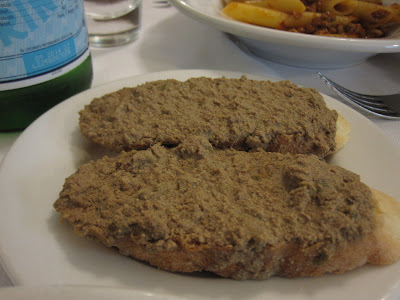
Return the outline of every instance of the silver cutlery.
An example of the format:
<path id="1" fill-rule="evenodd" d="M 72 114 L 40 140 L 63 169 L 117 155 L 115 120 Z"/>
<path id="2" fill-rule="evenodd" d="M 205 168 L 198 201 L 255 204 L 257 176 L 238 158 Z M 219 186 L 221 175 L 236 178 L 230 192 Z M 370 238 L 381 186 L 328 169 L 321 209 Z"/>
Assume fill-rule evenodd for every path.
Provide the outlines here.
<path id="1" fill-rule="evenodd" d="M 156 7 L 167 7 L 171 6 L 171 5 L 168 0 L 153 0 L 153 5 Z"/>
<path id="2" fill-rule="evenodd" d="M 389 119 L 400 119 L 400 94 L 384 95 L 371 95 L 361 94 L 350 90 L 334 82 L 319 72 L 317 73 L 328 86 L 334 91 L 342 98 L 347 101 L 357 105 L 363 110 L 378 116 Z"/>

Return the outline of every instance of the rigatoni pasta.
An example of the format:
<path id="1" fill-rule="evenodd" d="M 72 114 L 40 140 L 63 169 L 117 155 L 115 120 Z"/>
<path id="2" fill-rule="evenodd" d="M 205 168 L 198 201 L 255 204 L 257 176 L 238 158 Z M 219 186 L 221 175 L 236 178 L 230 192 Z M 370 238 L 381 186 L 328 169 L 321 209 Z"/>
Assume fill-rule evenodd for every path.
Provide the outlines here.
<path id="1" fill-rule="evenodd" d="M 259 1 L 251 1 L 251 4 L 257 6 L 269 8 L 289 13 L 295 12 L 299 12 L 300 13 L 305 11 L 306 10 L 306 6 L 300 1 L 302 0 L 278 0 L 280 1 L 272 0 L 261 0 Z M 246 4 L 250 1 L 245 1 Z"/>
<path id="2" fill-rule="evenodd" d="M 253 6 L 248 4 L 232 2 L 223 9 L 224 13 L 232 18 L 246 23 L 250 23 L 267 27 L 278 29 L 283 29 L 282 25 L 289 15 L 286 13 L 278 10 L 257 6 Z"/>
<path id="3" fill-rule="evenodd" d="M 356 1 L 350 0 L 326 0 L 321 3 L 321 10 L 324 12 L 328 12 L 334 15 L 351 15 L 354 11 L 356 9 L 357 3 Z"/>
<path id="4" fill-rule="evenodd" d="M 390 7 L 386 7 L 379 4 L 372 3 L 368 2 L 358 1 L 353 0 L 354 2 L 358 2 L 353 12 L 353 16 L 354 15 L 365 22 L 367 26 L 371 27 L 375 27 L 382 26 L 390 21 L 395 15 L 395 11 Z"/>
<path id="5" fill-rule="evenodd" d="M 320 35 L 345 37 L 364 38 L 375 38 L 385 36 L 388 30 L 391 26 L 400 22 L 400 5 L 394 4 L 387 6 L 382 5 L 382 0 L 225 0 L 222 13 L 229 17 L 242 22 L 253 24 L 276 29 Z"/>

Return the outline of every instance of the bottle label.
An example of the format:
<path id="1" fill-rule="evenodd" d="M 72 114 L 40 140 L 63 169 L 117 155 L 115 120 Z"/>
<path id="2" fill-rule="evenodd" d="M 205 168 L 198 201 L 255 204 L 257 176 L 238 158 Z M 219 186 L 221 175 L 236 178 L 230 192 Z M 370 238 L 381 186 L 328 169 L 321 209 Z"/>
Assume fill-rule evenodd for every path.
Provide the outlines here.
<path id="1" fill-rule="evenodd" d="M 82 0 L 1 0 L 0 5 L 0 90 L 17 88 L 34 84 L 46 81 L 62 75 L 73 68 L 66 66 L 74 61 L 81 61 L 89 55 L 88 50 L 89 44 Z"/>

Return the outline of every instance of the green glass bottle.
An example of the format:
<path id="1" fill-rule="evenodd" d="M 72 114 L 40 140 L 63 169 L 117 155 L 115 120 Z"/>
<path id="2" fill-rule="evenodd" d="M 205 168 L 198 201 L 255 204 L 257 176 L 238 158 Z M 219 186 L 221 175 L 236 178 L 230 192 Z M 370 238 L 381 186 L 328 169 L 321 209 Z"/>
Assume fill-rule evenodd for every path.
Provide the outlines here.
<path id="1" fill-rule="evenodd" d="M 0 3 L 0 131 L 22 130 L 47 110 L 64 100 L 90 87 L 92 79 L 92 63 L 89 48 L 88 37 L 82 0 L 38 0 L 34 1 L 22 0 L 5 0 Z"/>

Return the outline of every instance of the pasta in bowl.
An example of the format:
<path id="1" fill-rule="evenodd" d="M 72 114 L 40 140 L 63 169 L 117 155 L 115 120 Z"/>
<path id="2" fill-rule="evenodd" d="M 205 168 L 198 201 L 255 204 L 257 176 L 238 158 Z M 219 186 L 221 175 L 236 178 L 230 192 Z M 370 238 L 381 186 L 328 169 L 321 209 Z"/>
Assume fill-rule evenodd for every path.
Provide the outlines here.
<path id="1" fill-rule="evenodd" d="M 247 23 L 277 29 L 318 35 L 351 38 L 378 38 L 387 35 L 393 27 L 400 24 L 400 5 L 396 3 L 389 5 L 383 5 L 382 0 L 225 0 L 222 13 L 233 19 Z"/>
<path id="2" fill-rule="evenodd" d="M 300 33 L 300 27 L 289 30 L 284 30 L 251 24 L 235 20 L 224 13 L 225 2 L 221 0 L 169 0 L 182 13 L 196 20 L 214 27 L 224 32 L 240 47 L 244 50 L 259 57 L 288 65 L 318 69 L 327 68 L 341 68 L 358 64 L 370 57 L 379 53 L 393 53 L 400 52 L 400 29 L 394 26 L 391 30 L 386 32 L 384 37 L 374 38 L 359 38 L 329 33 L 324 35 Z M 334 5 L 335 9 L 344 10 L 344 5 Z M 274 1 L 283 5 L 291 0 Z"/>

